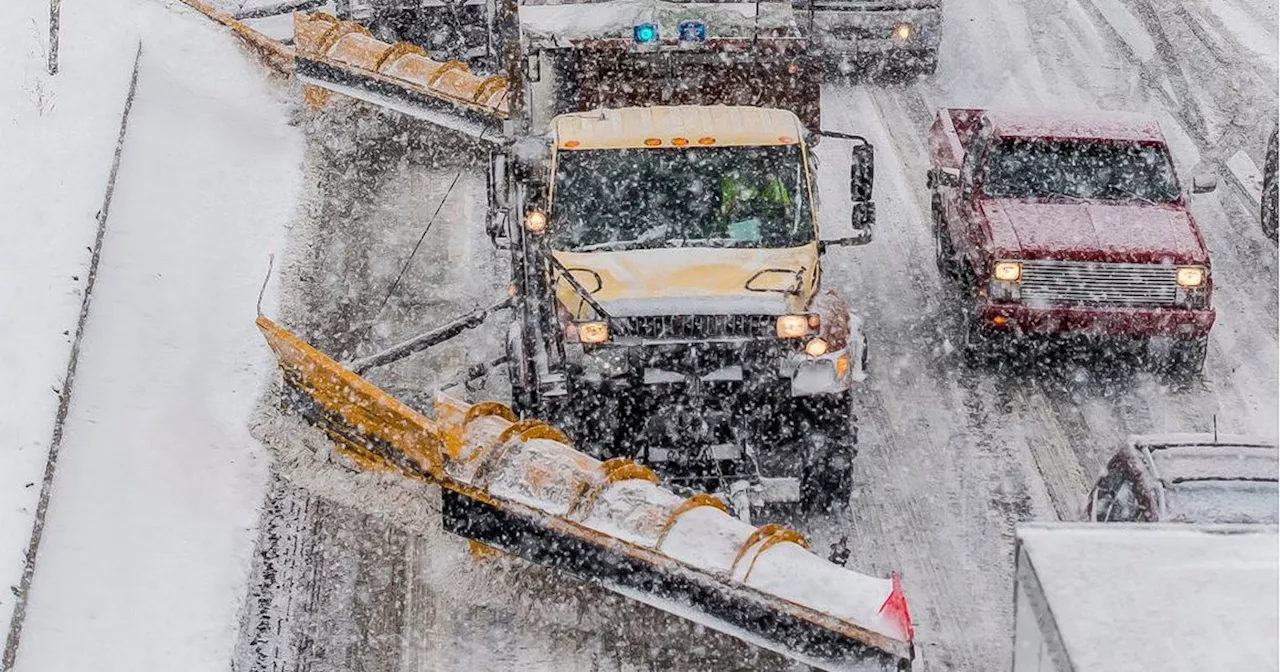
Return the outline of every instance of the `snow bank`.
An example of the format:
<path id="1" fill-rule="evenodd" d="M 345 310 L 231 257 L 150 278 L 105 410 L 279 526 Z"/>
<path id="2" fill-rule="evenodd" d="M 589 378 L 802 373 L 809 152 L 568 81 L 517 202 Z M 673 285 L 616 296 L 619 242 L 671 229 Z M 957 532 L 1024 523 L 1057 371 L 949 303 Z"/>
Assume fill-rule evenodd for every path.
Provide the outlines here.
<path id="1" fill-rule="evenodd" d="M 0 33 L 7 54 L 0 62 L 0 145 L 6 158 L 0 161 L 0 201 L 5 209 L 0 234 L 0 404 L 0 556 L 0 624 L 8 626 L 16 598 L 10 587 L 19 585 L 50 444 L 63 378 L 66 372 L 97 227 L 96 214 L 102 205 L 136 48 L 134 29 L 105 2 L 64 4 L 58 76 L 45 74 L 48 0 L 8 0 Z"/>
<path id="2" fill-rule="evenodd" d="M 137 93 L 102 254 L 100 272 L 82 346 L 79 371 L 16 665 L 16 670 L 222 670 L 230 659 L 265 475 L 265 463 L 245 423 L 271 365 L 253 325 L 254 306 L 269 252 L 277 248 L 293 208 L 302 146 L 299 135 L 284 123 L 285 111 L 264 89 L 262 71 L 228 37 L 189 13 L 172 12 L 160 5 L 113 1 L 64 5 L 63 53 L 94 47 L 93 57 L 108 62 L 117 45 L 98 32 L 113 22 L 132 23 L 145 44 Z M 67 219 L 58 208 L 31 204 L 42 216 Z M 53 182 L 68 197 L 80 197 L 78 184 Z M 131 58 L 136 43 L 128 40 L 121 49 Z M 117 101 L 95 103 L 118 113 Z M 96 205 L 84 205 L 89 224 Z M 91 181 L 98 199 L 102 177 Z M 77 67 L 69 57 L 66 74 Z M 91 154 L 77 159 L 95 164 Z"/>

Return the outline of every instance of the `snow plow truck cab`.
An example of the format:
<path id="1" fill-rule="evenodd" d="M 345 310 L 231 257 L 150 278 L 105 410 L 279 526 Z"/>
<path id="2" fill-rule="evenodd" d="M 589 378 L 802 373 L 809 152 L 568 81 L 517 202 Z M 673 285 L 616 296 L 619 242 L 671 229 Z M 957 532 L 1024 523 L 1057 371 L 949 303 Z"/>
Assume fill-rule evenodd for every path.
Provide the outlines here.
<path id="1" fill-rule="evenodd" d="M 539 321 L 517 320 L 510 331 L 508 354 L 516 404 L 537 406 L 606 457 L 630 457 L 655 466 L 672 482 L 698 482 L 760 501 L 805 501 L 822 506 L 848 496 L 848 466 L 857 439 L 850 410 L 850 388 L 865 376 L 866 343 L 858 321 L 839 294 L 821 287 L 821 253 L 828 244 L 857 244 L 870 240 L 871 146 L 858 138 L 851 172 L 855 236 L 837 241 L 820 241 L 805 130 L 795 114 L 784 110 L 723 106 L 679 106 L 604 110 L 560 115 L 551 122 L 542 176 L 534 179 L 523 219 L 524 260 L 543 258 L 549 277 L 541 338 L 531 338 Z"/>

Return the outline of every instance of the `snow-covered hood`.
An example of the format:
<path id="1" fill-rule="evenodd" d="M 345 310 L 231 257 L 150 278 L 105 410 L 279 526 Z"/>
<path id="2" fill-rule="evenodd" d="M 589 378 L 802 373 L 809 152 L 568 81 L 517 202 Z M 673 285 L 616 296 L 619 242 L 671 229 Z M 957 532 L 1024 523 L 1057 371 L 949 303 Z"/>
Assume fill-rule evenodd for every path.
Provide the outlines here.
<path id="1" fill-rule="evenodd" d="M 795 248 L 777 249 L 670 248 L 613 252 L 554 252 L 555 256 L 611 315 L 620 317 L 638 315 L 779 314 L 802 311 L 809 302 L 818 256 L 816 243 Z M 591 313 L 567 281 L 561 280 L 556 289 L 561 303 L 580 319 Z"/>
<path id="2" fill-rule="evenodd" d="M 1193 222 L 1183 206 L 1173 204 L 1165 205 L 1049 202 L 1012 199 L 983 199 L 980 206 L 990 227 L 996 255 L 1030 259 L 1042 258 L 1053 259 L 1142 263 L 1208 263 L 1208 254 Z"/>
<path id="3" fill-rule="evenodd" d="M 707 39 L 749 38 L 755 35 L 757 30 L 795 29 L 794 13 L 789 2 L 738 2 L 720 3 L 684 2 L 665 0 L 614 0 L 602 3 L 563 3 L 552 0 L 534 0 L 520 4 L 519 13 L 522 32 L 526 39 L 537 40 L 632 39 L 634 25 L 649 22 L 658 24 L 660 37 L 664 40 L 677 38 L 679 23 L 687 19 L 705 23 Z"/>

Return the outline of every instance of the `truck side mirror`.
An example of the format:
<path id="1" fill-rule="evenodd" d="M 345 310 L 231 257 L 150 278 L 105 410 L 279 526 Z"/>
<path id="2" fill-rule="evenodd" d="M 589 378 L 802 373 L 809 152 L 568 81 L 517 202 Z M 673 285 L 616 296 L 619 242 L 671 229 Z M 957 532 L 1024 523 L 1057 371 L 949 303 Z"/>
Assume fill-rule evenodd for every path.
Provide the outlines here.
<path id="1" fill-rule="evenodd" d="M 851 221 L 854 235 L 850 240 L 850 244 L 865 244 L 872 239 L 872 229 L 875 219 L 875 207 L 872 198 L 874 179 L 874 148 L 869 142 L 853 146 L 850 179 L 850 192 L 852 204 Z"/>
<path id="2" fill-rule="evenodd" d="M 1217 176 L 1209 174 L 1202 174 L 1193 176 L 1192 185 L 1192 193 L 1197 194 L 1208 193 L 1214 191 L 1217 187 Z"/>

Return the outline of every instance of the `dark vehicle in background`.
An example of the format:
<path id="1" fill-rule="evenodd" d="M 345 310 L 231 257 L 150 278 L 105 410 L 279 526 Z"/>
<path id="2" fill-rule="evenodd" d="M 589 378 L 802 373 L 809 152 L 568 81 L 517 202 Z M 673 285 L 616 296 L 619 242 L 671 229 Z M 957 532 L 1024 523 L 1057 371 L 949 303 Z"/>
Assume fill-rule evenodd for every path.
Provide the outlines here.
<path id="1" fill-rule="evenodd" d="M 1174 169 L 1169 149 L 1154 119 L 1126 113 L 1049 113 L 999 112 L 976 109 L 942 109 L 930 128 L 932 214 L 938 268 L 960 316 L 960 348 L 984 359 L 1033 335 L 1075 335 L 1097 340 L 1133 339 L 1144 343 L 1168 371 L 1189 374 L 1201 371 L 1215 314 L 1212 305 L 1213 280 L 1209 254 Z M 1200 193 L 1216 189 L 1216 177 L 1196 177 L 1191 191 Z"/>
<path id="2" fill-rule="evenodd" d="M 812 39 L 822 50 L 828 62 L 843 73 L 864 72 L 890 75 L 933 74 L 937 65 L 937 56 L 942 34 L 942 0 L 793 0 L 793 5 L 801 21 L 807 21 Z"/>
<path id="3" fill-rule="evenodd" d="M 1112 457 L 1091 493 L 1084 512 L 1084 519 L 1095 522 L 1172 522 L 1218 524 L 1275 524 L 1280 521 L 1280 492 L 1276 486 L 1280 464 L 1276 444 L 1251 438 L 1191 434 L 1167 436 L 1138 436 Z"/>
<path id="4" fill-rule="evenodd" d="M 1273 128 L 1268 144 L 1263 170 L 1263 176 L 1260 214 L 1263 231 L 1273 242 L 1277 241 L 1280 234 L 1280 209 L 1277 204 L 1280 199 L 1280 182 L 1277 177 L 1280 148 L 1278 148 L 1278 133 L 1280 127 Z"/>

